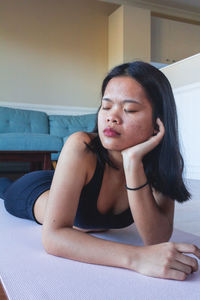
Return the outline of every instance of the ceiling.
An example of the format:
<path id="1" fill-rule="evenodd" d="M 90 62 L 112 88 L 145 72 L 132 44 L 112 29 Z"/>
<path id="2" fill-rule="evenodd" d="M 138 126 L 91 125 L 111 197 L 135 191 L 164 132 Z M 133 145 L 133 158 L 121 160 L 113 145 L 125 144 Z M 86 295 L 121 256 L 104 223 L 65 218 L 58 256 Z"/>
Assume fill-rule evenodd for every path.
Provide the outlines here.
<path id="1" fill-rule="evenodd" d="M 197 13 L 200 13 L 200 0 L 165 0 L 146 0 L 140 2 L 145 2 L 151 4 L 161 5 L 174 8 L 181 9 Z"/>
<path id="2" fill-rule="evenodd" d="M 118 5 L 131 5 L 138 6 L 138 7 L 150 9 L 152 13 L 152 15 L 157 16 L 155 15 L 165 17 L 174 18 L 181 21 L 186 22 L 192 23 L 198 25 L 200 25 L 200 0 L 99 0 L 97 1 L 107 2 Z"/>

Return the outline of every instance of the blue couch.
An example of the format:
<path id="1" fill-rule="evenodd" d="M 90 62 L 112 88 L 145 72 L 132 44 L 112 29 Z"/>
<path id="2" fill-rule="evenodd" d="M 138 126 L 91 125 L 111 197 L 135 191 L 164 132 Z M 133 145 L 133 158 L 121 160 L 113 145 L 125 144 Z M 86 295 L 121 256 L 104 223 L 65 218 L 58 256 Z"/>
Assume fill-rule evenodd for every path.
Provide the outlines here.
<path id="1" fill-rule="evenodd" d="M 28 110 L 17 109 L 6 107 L 0 107 L 0 150 L 31 151 L 58 151 L 58 153 L 52 155 L 52 160 L 57 160 L 64 143 L 71 134 L 78 131 L 84 131 L 89 132 L 93 130 L 96 118 L 96 114 L 78 115 L 48 115 L 44 112 Z"/>

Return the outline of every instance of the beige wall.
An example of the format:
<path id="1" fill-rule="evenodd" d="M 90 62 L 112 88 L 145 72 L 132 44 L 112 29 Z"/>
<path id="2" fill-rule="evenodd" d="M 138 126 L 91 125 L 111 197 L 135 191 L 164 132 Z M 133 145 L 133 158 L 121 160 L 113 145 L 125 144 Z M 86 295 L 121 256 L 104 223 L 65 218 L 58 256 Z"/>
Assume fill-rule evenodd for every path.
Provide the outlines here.
<path id="1" fill-rule="evenodd" d="M 95 0 L 66 0 L 60 1 L 48 0 L 44 1 L 38 0 L 7 0 L 0 3 L 0 101 L 31 103 L 38 104 L 64 105 L 94 107 L 98 105 L 101 83 L 108 69 L 107 63 L 107 39 L 108 15 L 116 9 L 116 5 L 99 2 Z"/>

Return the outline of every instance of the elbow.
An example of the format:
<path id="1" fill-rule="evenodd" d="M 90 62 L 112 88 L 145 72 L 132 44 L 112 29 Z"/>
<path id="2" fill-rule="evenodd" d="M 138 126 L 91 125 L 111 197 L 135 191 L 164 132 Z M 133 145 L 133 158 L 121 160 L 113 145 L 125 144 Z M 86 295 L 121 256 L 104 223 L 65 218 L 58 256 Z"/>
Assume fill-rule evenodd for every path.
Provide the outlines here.
<path id="1" fill-rule="evenodd" d="M 163 241 L 161 242 L 168 242 L 170 239 L 172 235 L 173 231 L 173 224 L 170 224 L 163 237 Z"/>
<path id="2" fill-rule="evenodd" d="M 44 249 L 46 253 L 53 255 L 55 255 L 55 248 L 54 250 L 52 245 L 53 245 L 51 238 L 50 238 L 48 233 L 47 232 L 43 232 L 42 235 L 42 244 Z"/>
<path id="3" fill-rule="evenodd" d="M 42 242 L 43 246 L 44 249 L 46 253 L 52 255 L 57 256 L 56 253 L 55 249 L 53 249 L 53 248 L 50 243 L 49 243 L 45 241 L 46 242 Z"/>
<path id="4" fill-rule="evenodd" d="M 51 254 L 49 255 L 59 256 L 58 254 L 58 250 L 56 246 L 55 236 L 54 232 L 48 230 L 47 232 L 47 230 L 43 230 L 42 235 L 42 244 L 44 249 L 46 253 Z"/>
<path id="5" fill-rule="evenodd" d="M 162 235 L 154 236 L 149 236 L 143 240 L 144 245 L 147 246 L 163 243 L 164 243 L 169 241 L 171 237 L 173 232 L 173 228 L 170 228 L 167 232 L 163 233 L 160 234 Z"/>
<path id="6" fill-rule="evenodd" d="M 51 229 L 53 228 L 44 228 L 43 226 L 42 237 L 42 244 L 44 249 L 48 254 L 61 257 L 69 258 L 69 257 L 71 253 L 71 246 L 70 237 L 71 227 L 67 228 Z"/>

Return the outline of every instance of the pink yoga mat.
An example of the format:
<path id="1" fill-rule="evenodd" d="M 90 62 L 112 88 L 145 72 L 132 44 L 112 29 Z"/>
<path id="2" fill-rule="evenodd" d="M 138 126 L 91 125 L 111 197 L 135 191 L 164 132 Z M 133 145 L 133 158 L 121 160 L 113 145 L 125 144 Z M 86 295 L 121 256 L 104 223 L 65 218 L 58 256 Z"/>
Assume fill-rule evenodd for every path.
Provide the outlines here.
<path id="1" fill-rule="evenodd" d="M 49 255 L 44 251 L 41 241 L 41 227 L 34 222 L 17 218 L 10 215 L 6 212 L 3 204 L 3 200 L 0 199 L 0 277 L 7 294 L 10 300 L 113 300 L 200 300 L 200 273 L 199 271 L 189 276 L 187 280 L 182 282 L 178 281 L 153 278 L 141 275 L 132 271 L 111 267 L 93 265 L 74 261 Z M 137 245 L 142 245 L 141 240 L 134 225 L 132 225 L 124 229 L 118 230 L 112 230 L 103 234 L 95 234 L 101 238 Z M 194 243 L 200 246 L 200 237 L 195 236 L 175 229 L 171 240 L 179 242 Z"/>

